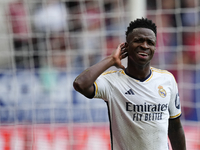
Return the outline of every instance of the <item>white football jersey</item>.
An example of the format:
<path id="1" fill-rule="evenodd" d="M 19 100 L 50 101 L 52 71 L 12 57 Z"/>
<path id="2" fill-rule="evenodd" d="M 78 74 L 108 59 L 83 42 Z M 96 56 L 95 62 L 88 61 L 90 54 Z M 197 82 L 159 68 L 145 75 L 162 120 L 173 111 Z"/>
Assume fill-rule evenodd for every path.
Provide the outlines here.
<path id="1" fill-rule="evenodd" d="M 107 104 L 108 108 L 110 123 L 111 140 L 112 150 L 168 150 L 168 118 L 176 118 L 181 115 L 181 111 L 177 85 L 175 79 L 171 73 L 167 71 L 158 69 L 151 67 L 151 73 L 146 80 L 142 81 L 137 80 L 127 75 L 123 70 L 117 71 L 109 71 L 104 73 L 98 77 L 94 84 L 96 89 L 95 90 L 95 98 L 100 98 L 104 99 Z"/>

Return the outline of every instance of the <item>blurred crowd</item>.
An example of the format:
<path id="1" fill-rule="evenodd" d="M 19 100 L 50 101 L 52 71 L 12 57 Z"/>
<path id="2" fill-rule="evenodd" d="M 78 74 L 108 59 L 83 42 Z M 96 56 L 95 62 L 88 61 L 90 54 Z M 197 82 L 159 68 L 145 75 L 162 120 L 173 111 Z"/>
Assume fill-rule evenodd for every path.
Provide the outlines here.
<path id="1" fill-rule="evenodd" d="M 13 32 L 13 43 L 16 59 L 16 67 L 22 68 L 39 67 L 43 65 L 52 63 L 62 68 L 69 64 L 72 68 L 89 66 L 99 61 L 104 56 L 111 53 L 113 49 L 117 47 L 118 43 L 125 41 L 124 33 L 129 22 L 129 13 L 127 10 L 128 1 L 124 0 L 115 2 L 114 0 L 100 1 L 84 0 L 86 1 L 71 1 L 49 0 L 45 2 L 35 2 L 24 0 L 16 0 L 16 1 L 9 3 L 7 11 L 9 21 L 12 28 L 9 32 Z M 181 63 L 188 64 L 195 64 L 199 63 L 199 59 L 197 59 L 200 55 L 198 52 L 199 38 L 200 10 L 198 10 L 199 6 L 195 0 L 183 0 L 176 2 L 175 0 L 161 1 L 159 3 L 155 0 L 147 0 L 147 17 L 153 20 L 157 24 L 158 28 L 158 53 L 164 53 L 164 61 L 167 64 Z M 161 64 L 161 61 L 158 59 L 153 61 L 155 65 Z M 183 58 L 176 59 L 177 54 L 178 56 Z M 178 55 L 180 51 L 182 55 Z"/>
<path id="2" fill-rule="evenodd" d="M 96 122 L 108 122 L 106 107 L 105 103 L 101 100 L 96 100 L 95 104 L 89 101 L 79 93 L 74 90 L 72 83 L 78 73 L 87 67 L 96 63 L 106 55 L 110 54 L 117 46 L 121 40 L 121 42 L 125 40 L 125 19 L 128 18 L 125 13 L 122 13 L 127 4 L 127 0 L 120 1 L 110 0 L 103 1 L 85 0 L 10 0 L 7 6 L 6 11 L 8 34 L 11 39 L 9 52 L 13 53 L 14 62 L 10 68 L 3 70 L 0 74 L 1 91 L 0 98 L 0 108 L 3 108 L 0 114 L 0 125 L 3 123 L 37 123 L 43 123 Z"/>
<path id="3" fill-rule="evenodd" d="M 101 1 L 87 0 L 82 1 L 68 0 L 63 1 L 55 0 L 39 1 L 19 0 L 9 3 L 7 11 L 8 17 L 10 24 L 13 37 L 13 46 L 15 54 L 15 63 L 17 69 L 48 68 L 55 68 L 59 70 L 81 71 L 87 67 L 97 62 L 110 53 L 116 48 L 118 44 L 125 41 L 125 35 L 126 27 L 130 21 L 130 13 L 128 9 L 128 0 L 105 0 Z M 179 85 L 184 101 L 185 116 L 194 116 L 193 120 L 197 119 L 200 108 L 193 109 L 200 98 L 200 21 L 200 3 L 196 0 L 163 0 L 159 1 L 155 0 L 147 0 L 147 8 L 146 12 L 148 18 L 153 20 L 158 25 L 157 46 L 157 50 L 152 63 L 153 66 L 168 70 L 173 73 Z"/>
<path id="4" fill-rule="evenodd" d="M 199 5 L 200 7 L 200 2 L 195 0 L 179 0 L 181 1 L 169 0 L 167 1 L 163 0 L 159 2 L 155 0 L 148 0 L 147 5 L 148 17 L 156 22 L 159 28 L 158 30 L 157 45 L 157 55 L 159 59 L 154 59 L 153 63 L 172 72 L 176 79 L 178 83 L 179 87 L 179 94 L 181 94 L 183 113 L 185 119 L 194 120 L 198 120 L 199 116 L 200 108 L 198 107 L 200 100 L 200 44 L 200 12 Z M 156 14 L 151 12 L 156 11 Z"/>
<path id="5" fill-rule="evenodd" d="M 120 14 L 120 8 L 124 7 L 112 0 L 106 1 L 105 2 L 88 0 L 84 1 L 69 1 L 49 0 L 45 2 L 41 1 L 39 2 L 35 2 L 23 0 L 19 0 L 9 3 L 7 11 L 8 19 L 11 24 L 12 30 L 9 31 L 13 33 L 13 45 L 15 52 L 15 60 L 16 68 L 22 69 L 46 67 L 46 65 L 66 70 L 67 65 L 71 69 L 80 69 L 91 65 L 99 61 L 104 56 L 115 48 L 116 48 L 121 38 L 125 31 L 121 22 L 123 22 L 121 15 L 115 15 L 115 13 Z M 127 0 L 123 0 L 121 3 L 125 5 Z"/>

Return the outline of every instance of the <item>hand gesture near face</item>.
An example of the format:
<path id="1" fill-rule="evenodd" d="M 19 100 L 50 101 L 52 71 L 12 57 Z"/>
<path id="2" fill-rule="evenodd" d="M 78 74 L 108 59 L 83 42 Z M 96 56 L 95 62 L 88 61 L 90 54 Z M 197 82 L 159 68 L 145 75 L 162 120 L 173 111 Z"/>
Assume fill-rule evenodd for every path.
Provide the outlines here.
<path id="1" fill-rule="evenodd" d="M 125 43 L 120 43 L 122 44 L 119 44 L 116 50 L 112 52 L 114 53 L 111 54 L 112 59 L 113 57 L 114 62 L 114 66 L 118 68 L 120 68 L 124 70 L 125 68 L 122 64 L 121 60 L 127 57 L 128 55 L 126 45 Z"/>

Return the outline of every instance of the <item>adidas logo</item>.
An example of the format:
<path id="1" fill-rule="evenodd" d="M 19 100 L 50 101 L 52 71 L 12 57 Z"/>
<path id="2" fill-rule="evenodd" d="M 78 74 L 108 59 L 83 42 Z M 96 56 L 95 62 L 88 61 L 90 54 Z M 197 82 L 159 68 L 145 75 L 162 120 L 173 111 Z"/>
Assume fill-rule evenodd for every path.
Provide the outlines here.
<path id="1" fill-rule="evenodd" d="M 130 95 L 135 95 L 132 89 L 130 89 L 126 92 L 124 93 Z"/>

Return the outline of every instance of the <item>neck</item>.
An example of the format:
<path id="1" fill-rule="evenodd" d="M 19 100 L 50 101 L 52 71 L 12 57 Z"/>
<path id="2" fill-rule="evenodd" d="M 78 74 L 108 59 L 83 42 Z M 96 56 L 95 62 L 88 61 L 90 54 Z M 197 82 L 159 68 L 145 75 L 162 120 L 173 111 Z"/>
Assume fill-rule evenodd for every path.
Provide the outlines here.
<path id="1" fill-rule="evenodd" d="M 130 66 L 132 67 L 128 66 L 126 69 L 126 73 L 130 76 L 134 78 L 139 80 L 143 80 L 147 78 L 149 75 L 151 71 L 150 70 L 150 65 L 145 66 L 147 67 L 140 67 Z"/>

